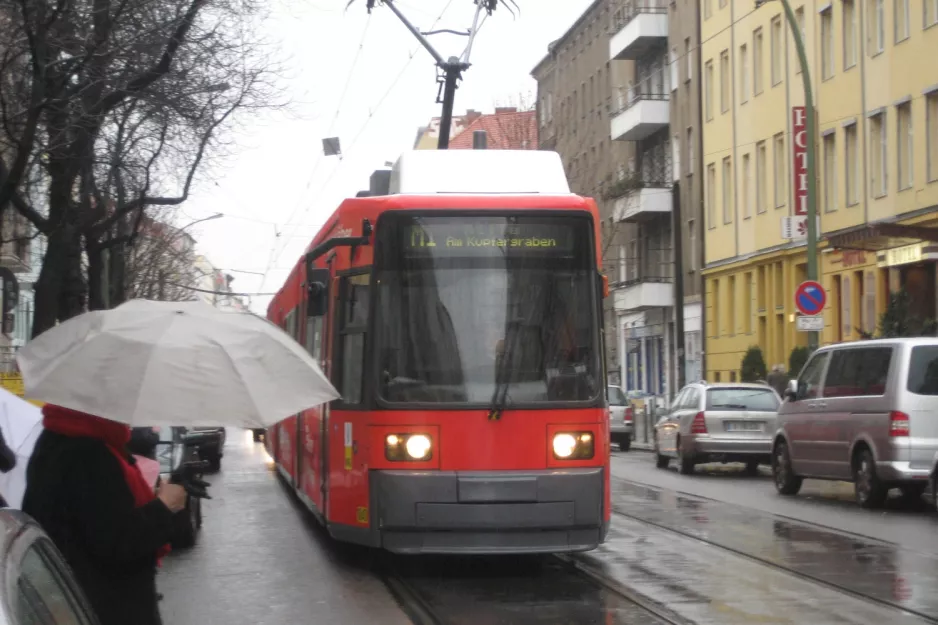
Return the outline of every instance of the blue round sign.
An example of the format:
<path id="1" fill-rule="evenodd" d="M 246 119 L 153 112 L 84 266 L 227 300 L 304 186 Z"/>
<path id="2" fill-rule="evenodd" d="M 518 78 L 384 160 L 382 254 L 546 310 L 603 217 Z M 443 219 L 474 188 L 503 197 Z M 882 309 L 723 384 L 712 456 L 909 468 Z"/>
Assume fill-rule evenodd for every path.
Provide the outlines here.
<path id="1" fill-rule="evenodd" d="M 802 315 L 809 316 L 815 316 L 821 314 L 826 304 L 826 292 L 820 283 L 813 281 L 805 281 L 798 286 L 795 292 L 795 306 Z"/>

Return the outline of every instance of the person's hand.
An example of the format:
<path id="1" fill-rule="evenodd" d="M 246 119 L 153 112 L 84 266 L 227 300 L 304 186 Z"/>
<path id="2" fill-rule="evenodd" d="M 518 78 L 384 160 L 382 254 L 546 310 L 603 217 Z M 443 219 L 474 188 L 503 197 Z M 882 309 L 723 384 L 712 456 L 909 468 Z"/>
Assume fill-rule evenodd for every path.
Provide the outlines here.
<path id="1" fill-rule="evenodd" d="M 185 508 L 187 495 L 185 488 L 177 484 L 163 483 L 157 491 L 157 496 L 171 512 L 179 512 Z"/>

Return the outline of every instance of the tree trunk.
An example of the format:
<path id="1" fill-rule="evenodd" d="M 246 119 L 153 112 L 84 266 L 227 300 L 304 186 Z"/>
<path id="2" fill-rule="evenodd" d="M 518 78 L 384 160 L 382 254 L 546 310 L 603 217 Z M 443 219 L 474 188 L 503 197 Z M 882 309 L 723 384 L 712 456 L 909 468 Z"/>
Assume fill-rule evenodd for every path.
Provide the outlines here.
<path id="1" fill-rule="evenodd" d="M 88 306 L 89 310 L 102 310 L 107 308 L 108 304 L 106 296 L 106 290 L 109 285 L 105 284 L 105 261 L 103 251 L 93 240 L 88 240 L 86 246 L 86 252 L 88 260 Z"/>
<path id="2" fill-rule="evenodd" d="M 58 318 L 60 295 L 66 270 L 66 261 L 65 246 L 63 240 L 65 231 L 61 228 L 57 228 L 48 236 L 48 244 L 37 281 L 34 288 L 34 311 L 32 339 L 55 325 Z"/>

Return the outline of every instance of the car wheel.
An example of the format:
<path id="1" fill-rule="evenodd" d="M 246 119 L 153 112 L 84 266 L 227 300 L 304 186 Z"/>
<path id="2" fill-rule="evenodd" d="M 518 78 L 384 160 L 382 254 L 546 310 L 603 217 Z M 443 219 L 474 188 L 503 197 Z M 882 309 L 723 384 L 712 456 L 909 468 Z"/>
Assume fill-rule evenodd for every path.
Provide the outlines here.
<path id="1" fill-rule="evenodd" d="M 212 454 L 208 459 L 209 467 L 210 471 L 215 472 L 220 471 L 221 465 L 221 458 L 220 454 Z"/>
<path id="2" fill-rule="evenodd" d="M 191 497 L 187 497 L 186 507 L 181 513 L 176 516 L 177 522 L 177 532 L 172 546 L 183 549 L 194 546 L 200 520 L 200 503 Z"/>
<path id="3" fill-rule="evenodd" d="M 795 475 L 792 468 L 790 454 L 787 443 L 783 442 L 779 442 L 776 446 L 773 456 L 772 466 L 775 485 L 778 493 L 784 495 L 795 495 L 799 492 L 803 482 L 803 478 Z"/>
<path id="4" fill-rule="evenodd" d="M 875 463 L 872 453 L 869 449 L 862 449 L 857 455 L 854 464 L 854 481 L 856 502 L 863 508 L 872 509 L 882 507 L 887 499 L 888 489 L 879 479 L 876 473 Z"/>
<path id="5" fill-rule="evenodd" d="M 678 438 L 677 449 L 677 458 L 679 473 L 683 475 L 688 475 L 693 474 L 695 465 L 693 457 L 686 457 L 683 448 L 683 441 Z"/>
<path id="6" fill-rule="evenodd" d="M 759 463 L 758 461 L 751 460 L 746 462 L 745 471 L 748 475 L 758 475 Z"/>
<path id="7" fill-rule="evenodd" d="M 631 444 L 631 436 L 627 434 L 621 437 L 619 441 L 619 446 L 620 450 L 624 452 L 628 452 L 630 448 Z"/>

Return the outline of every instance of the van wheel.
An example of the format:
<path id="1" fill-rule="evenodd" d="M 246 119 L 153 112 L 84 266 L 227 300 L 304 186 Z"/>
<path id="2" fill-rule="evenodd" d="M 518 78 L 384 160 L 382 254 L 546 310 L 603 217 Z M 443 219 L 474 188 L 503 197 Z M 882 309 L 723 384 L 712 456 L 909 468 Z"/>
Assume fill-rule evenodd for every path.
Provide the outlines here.
<path id="1" fill-rule="evenodd" d="M 183 549 L 192 547 L 196 542 L 196 538 L 199 527 L 201 523 L 201 517 L 200 502 L 196 499 L 188 496 L 185 509 L 176 515 L 176 535 L 172 545 L 177 548 Z"/>
<path id="2" fill-rule="evenodd" d="M 903 498 L 911 502 L 917 502 L 924 493 L 928 484 L 918 483 L 912 484 L 904 484 L 899 487 Z"/>
<path id="3" fill-rule="evenodd" d="M 858 504 L 863 508 L 872 509 L 882 507 L 887 499 L 888 489 L 879 479 L 876 473 L 875 463 L 872 453 L 869 449 L 863 448 L 856 456 L 854 464 L 854 475 L 855 497 Z"/>
<path id="4" fill-rule="evenodd" d="M 619 440 L 619 445 L 620 451 L 624 452 L 628 452 L 630 448 L 631 444 L 631 436 L 625 433 Z"/>
<path id="5" fill-rule="evenodd" d="M 794 474 L 791 463 L 790 454 L 787 443 L 781 441 L 776 445 L 772 460 L 772 467 L 774 480 L 777 492 L 783 495 L 795 495 L 799 492 L 804 479 Z"/>
<path id="6" fill-rule="evenodd" d="M 754 460 L 746 461 L 745 472 L 749 475 L 758 475 L 759 462 Z"/>

